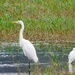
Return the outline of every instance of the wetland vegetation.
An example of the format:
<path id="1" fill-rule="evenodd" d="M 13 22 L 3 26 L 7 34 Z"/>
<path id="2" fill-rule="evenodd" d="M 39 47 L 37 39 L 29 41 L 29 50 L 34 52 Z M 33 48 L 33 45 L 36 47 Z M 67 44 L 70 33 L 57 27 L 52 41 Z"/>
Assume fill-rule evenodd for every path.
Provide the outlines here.
<path id="1" fill-rule="evenodd" d="M 31 41 L 36 44 L 40 41 L 42 41 L 39 46 L 43 49 L 50 49 L 47 51 L 59 52 L 59 50 L 63 52 L 68 54 L 75 45 L 75 14 L 75 0 L 0 0 L 0 31 L 0 43 L 5 42 L 18 42 L 18 38 L 19 34 L 20 26 L 16 24 L 17 25 L 13 24 L 12 25 L 12 21 L 23 20 L 23 21 L 25 25 L 24 38 L 25 38 Z M 52 64 L 54 64 L 50 67 L 48 67 L 44 70 L 40 70 L 38 71 L 37 72 L 41 73 L 41 75 L 71 75 L 68 72 L 68 65 L 67 65 L 61 69 L 63 70 L 57 70 L 57 68 L 60 64 L 54 59 L 59 59 L 53 54 L 52 53 L 53 59 Z M 11 53 L 12 52 L 11 50 L 15 51 L 12 47 L 6 46 L 8 47 L 4 47 L 5 50 L 7 48 L 9 53 L 9 48 Z M 50 45 L 48 46 L 44 46 L 46 45 L 42 44 L 48 42 L 49 42 Z M 37 75 L 36 74 L 36 70 L 35 70 L 33 75 Z M 16 48 L 17 50 L 17 47 L 13 47 Z M 64 56 L 65 55 L 61 56 L 64 57 Z M 37 50 L 36 46 L 35 47 Z M 62 46 L 61 44 L 62 42 Z M 66 46 L 65 44 L 66 42 Z M 6 50 L 5 52 L 7 52 Z M 55 45 L 52 45 L 53 44 Z M 74 75 L 75 73 L 73 74 Z"/>
<path id="2" fill-rule="evenodd" d="M 13 0 L 11 1 L 9 0 L 0 0 L 0 9 L 1 7 L 0 12 L 0 41 L 18 41 L 18 38 L 20 27 L 19 25 L 15 25 L 10 22 L 18 20 L 23 20 L 25 24 L 25 28 L 24 35 L 25 38 L 30 40 L 31 41 L 56 41 L 54 40 L 61 41 L 73 41 L 75 40 L 74 35 L 75 37 L 74 31 L 75 33 L 75 1 L 73 0 L 66 0 L 62 1 L 56 0 L 36 0 L 38 1 L 34 0 L 15 0 L 17 1 Z"/>

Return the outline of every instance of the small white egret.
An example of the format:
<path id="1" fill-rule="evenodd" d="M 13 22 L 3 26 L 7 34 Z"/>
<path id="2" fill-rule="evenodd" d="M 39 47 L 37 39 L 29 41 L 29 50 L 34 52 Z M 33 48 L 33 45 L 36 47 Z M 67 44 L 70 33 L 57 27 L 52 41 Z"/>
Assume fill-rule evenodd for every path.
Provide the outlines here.
<path id="1" fill-rule="evenodd" d="M 24 25 L 23 21 L 19 20 L 20 21 L 15 21 L 12 23 L 16 23 L 21 25 L 22 27 L 20 31 L 19 38 L 19 42 L 20 46 L 23 50 L 24 55 L 27 57 L 28 57 L 29 60 L 33 60 L 34 62 L 38 62 L 38 59 L 35 48 L 34 47 L 30 41 L 23 38 Z M 30 67 L 30 62 L 29 65 Z"/>
<path id="2" fill-rule="evenodd" d="M 72 63 L 75 59 L 75 48 L 73 48 L 73 50 L 69 53 L 68 58 L 69 70 L 70 73 L 73 73 L 73 69 L 74 70 L 72 66 Z"/>

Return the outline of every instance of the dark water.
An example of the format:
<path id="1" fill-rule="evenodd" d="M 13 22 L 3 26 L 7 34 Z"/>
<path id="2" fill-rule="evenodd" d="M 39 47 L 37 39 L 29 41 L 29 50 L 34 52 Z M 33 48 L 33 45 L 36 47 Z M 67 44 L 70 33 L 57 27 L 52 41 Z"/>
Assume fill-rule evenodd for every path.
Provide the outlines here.
<path id="1" fill-rule="evenodd" d="M 41 68 L 45 69 L 47 67 L 52 65 L 52 62 L 60 63 L 59 69 L 60 68 L 61 68 L 65 66 L 66 64 L 67 66 L 68 59 L 68 55 L 70 51 L 71 51 L 75 44 L 74 42 L 68 42 L 64 43 L 42 43 L 34 44 L 34 45 L 36 49 L 39 60 L 39 63 L 38 63 Z M 12 73 L 11 72 L 15 73 L 19 71 L 22 72 L 28 72 L 28 68 L 29 62 L 28 58 L 24 56 L 24 55 L 21 48 L 17 45 L 19 44 L 13 43 L 2 43 L 0 46 L 0 73 L 10 73 L 8 72 Z M 30 64 L 32 69 L 31 71 L 33 71 L 33 68 L 36 66 L 34 62 L 33 61 L 29 61 L 32 63 Z"/>

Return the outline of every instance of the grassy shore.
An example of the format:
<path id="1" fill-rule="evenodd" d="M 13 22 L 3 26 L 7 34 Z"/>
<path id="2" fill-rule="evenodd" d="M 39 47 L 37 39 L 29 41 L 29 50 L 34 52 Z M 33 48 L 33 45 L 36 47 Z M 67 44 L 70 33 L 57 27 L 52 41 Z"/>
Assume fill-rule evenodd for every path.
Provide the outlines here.
<path id="1" fill-rule="evenodd" d="M 13 24 L 10 22 L 18 20 L 23 20 L 24 24 L 25 22 L 25 27 L 24 36 L 25 38 L 30 40 L 33 41 L 56 41 L 54 40 L 63 41 L 73 41 L 75 40 L 74 35 L 75 37 L 74 31 L 75 33 L 75 20 L 74 22 L 75 18 L 75 0 L 66 0 L 62 1 L 58 0 L 45 0 L 47 1 L 43 0 L 10 0 L 12 1 L 8 0 L 0 0 L 0 9 L 1 7 L 0 12 L 0 41 L 18 41 L 18 38 L 20 27 L 21 26 Z"/>

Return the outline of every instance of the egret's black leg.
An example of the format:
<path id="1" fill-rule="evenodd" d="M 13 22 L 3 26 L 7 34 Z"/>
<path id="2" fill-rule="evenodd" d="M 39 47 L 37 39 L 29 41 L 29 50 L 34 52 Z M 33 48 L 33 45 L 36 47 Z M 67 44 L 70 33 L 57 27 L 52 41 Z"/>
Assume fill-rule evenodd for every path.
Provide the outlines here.
<path id="1" fill-rule="evenodd" d="M 30 75 L 30 60 L 29 62 L 29 75 Z"/>

